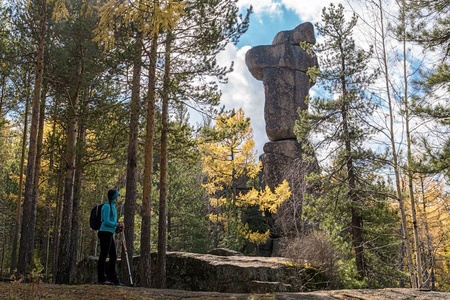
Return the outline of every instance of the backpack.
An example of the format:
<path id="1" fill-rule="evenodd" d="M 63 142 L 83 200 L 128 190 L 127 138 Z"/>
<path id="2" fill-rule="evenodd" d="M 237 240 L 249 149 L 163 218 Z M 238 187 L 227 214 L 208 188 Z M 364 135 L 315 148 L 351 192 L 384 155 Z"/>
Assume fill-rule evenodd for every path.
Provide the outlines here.
<path id="1" fill-rule="evenodd" d="M 90 218 L 90 227 L 94 230 L 99 230 L 101 226 L 101 212 L 103 205 L 104 204 L 99 204 L 97 205 L 96 205 L 92 208 Z"/>

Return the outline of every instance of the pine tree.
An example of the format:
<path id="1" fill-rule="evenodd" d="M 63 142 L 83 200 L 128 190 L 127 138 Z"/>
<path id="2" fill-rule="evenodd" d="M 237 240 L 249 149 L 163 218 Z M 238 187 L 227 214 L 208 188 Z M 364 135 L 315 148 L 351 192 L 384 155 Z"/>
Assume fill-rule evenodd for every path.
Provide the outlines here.
<path id="1" fill-rule="evenodd" d="M 61 217 L 61 235 L 59 241 L 58 267 L 55 276 L 57 283 L 69 283 L 70 273 L 77 260 L 80 227 L 81 209 L 81 197 L 83 174 L 88 165 L 107 159 L 121 146 L 122 139 L 117 138 L 118 133 L 122 132 L 124 122 L 122 106 L 118 105 L 118 92 L 114 77 L 117 71 L 116 53 L 106 51 L 93 40 L 94 36 L 93 31 L 99 20 L 98 15 L 92 13 L 89 9 L 91 3 L 79 3 L 73 3 L 69 9 L 71 16 L 52 25 L 52 38 L 58 42 L 49 46 L 49 83 L 54 95 L 53 99 L 61 104 L 56 109 L 54 118 L 65 127 L 64 163 L 65 176 L 63 209 Z"/>
<path id="2" fill-rule="evenodd" d="M 324 8 L 322 14 L 322 22 L 317 25 L 318 34 L 323 36 L 325 40 L 315 48 L 318 54 L 321 70 L 317 77 L 319 85 L 323 87 L 327 94 L 324 98 L 316 97 L 309 102 L 310 111 L 300 111 L 300 120 L 295 129 L 300 140 L 310 139 L 312 143 L 303 143 L 307 151 L 316 150 L 326 151 L 329 167 L 323 169 L 323 174 L 317 176 L 318 183 L 327 186 L 329 191 L 337 193 L 324 198 L 329 199 L 335 198 L 341 200 L 351 220 L 344 220 L 351 233 L 349 237 L 352 245 L 358 277 L 361 281 L 367 274 L 367 264 L 365 260 L 364 223 L 363 211 L 365 194 L 360 191 L 369 189 L 364 178 L 368 162 L 372 163 L 377 157 L 364 145 L 369 139 L 373 129 L 368 124 L 374 105 L 365 91 L 376 76 L 368 70 L 368 62 L 372 54 L 372 50 L 365 51 L 356 47 L 352 34 L 358 18 L 354 14 L 348 23 L 344 15 L 344 8 L 341 4 L 337 6 L 331 4 L 328 9 Z"/>
<path id="3" fill-rule="evenodd" d="M 449 90 L 450 92 L 450 66 L 449 62 L 450 44 L 450 20 L 449 3 L 445 0 L 408 0 L 406 4 L 408 11 L 409 18 L 413 21 L 413 27 L 409 33 L 408 38 L 422 45 L 426 50 L 431 51 L 438 58 L 431 62 L 430 66 L 424 66 L 429 69 L 421 72 L 423 77 L 420 81 L 420 87 L 423 89 L 424 95 L 415 99 L 415 112 L 427 120 L 433 120 L 437 126 L 434 126 L 432 132 L 435 138 L 439 140 L 437 146 L 425 137 L 422 141 L 428 153 L 423 158 L 424 163 L 421 165 L 425 171 L 433 173 L 442 173 L 446 176 L 448 181 L 450 181 L 450 138 L 448 134 L 450 123 Z"/>

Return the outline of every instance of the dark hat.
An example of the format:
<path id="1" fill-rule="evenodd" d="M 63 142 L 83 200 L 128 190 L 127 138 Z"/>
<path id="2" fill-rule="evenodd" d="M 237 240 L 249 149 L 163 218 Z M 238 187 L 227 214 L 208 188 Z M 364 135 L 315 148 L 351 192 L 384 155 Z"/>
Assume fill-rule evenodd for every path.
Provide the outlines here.
<path id="1" fill-rule="evenodd" d="M 115 200 L 119 195 L 119 191 L 115 189 L 110 189 L 108 192 L 108 199 L 111 200 Z"/>

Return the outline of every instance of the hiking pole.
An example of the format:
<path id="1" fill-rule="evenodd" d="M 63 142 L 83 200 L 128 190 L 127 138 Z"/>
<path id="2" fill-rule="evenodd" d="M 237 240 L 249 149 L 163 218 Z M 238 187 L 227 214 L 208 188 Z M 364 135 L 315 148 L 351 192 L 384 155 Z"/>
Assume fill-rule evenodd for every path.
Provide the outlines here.
<path id="1" fill-rule="evenodd" d="M 130 281 L 130 285 L 133 286 L 133 282 L 132 277 L 128 255 L 127 251 L 125 238 L 123 230 L 122 229 L 121 233 L 123 244 L 123 248 L 124 246 L 125 253 L 128 269 L 129 277 Z"/>

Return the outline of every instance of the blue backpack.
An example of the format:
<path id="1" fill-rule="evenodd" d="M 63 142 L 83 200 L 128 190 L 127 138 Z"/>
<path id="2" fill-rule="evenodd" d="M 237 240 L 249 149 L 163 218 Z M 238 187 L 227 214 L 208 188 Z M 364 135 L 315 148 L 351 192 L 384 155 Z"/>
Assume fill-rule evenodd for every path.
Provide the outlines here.
<path id="1" fill-rule="evenodd" d="M 96 205 L 92 208 L 90 218 L 90 225 L 91 229 L 95 230 L 99 230 L 101 226 L 101 211 L 104 204 L 99 204 L 97 205 Z"/>

